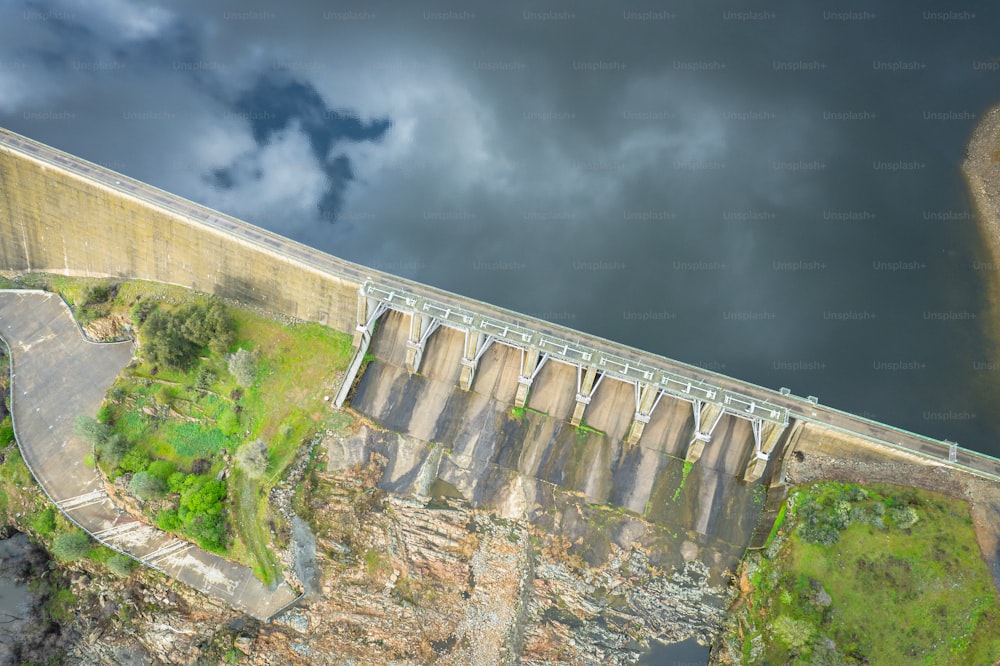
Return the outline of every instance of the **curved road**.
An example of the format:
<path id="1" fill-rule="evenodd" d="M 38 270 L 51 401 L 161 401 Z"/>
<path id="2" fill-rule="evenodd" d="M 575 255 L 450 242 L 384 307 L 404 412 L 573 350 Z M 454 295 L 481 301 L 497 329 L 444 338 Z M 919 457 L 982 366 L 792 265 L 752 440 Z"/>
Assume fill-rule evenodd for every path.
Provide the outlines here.
<path id="1" fill-rule="evenodd" d="M 73 424 L 78 414 L 96 415 L 105 394 L 123 368 L 132 360 L 132 343 L 100 344 L 86 341 L 65 302 L 57 295 L 40 291 L 0 290 L 0 334 L 11 352 L 12 383 L 11 396 L 15 432 L 24 460 L 47 495 L 70 519 L 107 546 L 130 555 L 165 574 L 264 622 L 299 597 L 285 582 L 270 591 L 247 569 L 122 513 L 108 497 L 96 471 L 83 463 L 91 448 L 73 434 Z"/>

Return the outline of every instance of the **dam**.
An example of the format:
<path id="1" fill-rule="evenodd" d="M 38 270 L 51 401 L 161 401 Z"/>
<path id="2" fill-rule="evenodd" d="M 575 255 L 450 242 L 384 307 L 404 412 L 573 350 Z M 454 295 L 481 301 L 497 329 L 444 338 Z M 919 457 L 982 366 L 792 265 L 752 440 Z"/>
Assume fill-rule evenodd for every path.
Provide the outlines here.
<path id="1" fill-rule="evenodd" d="M 669 528 L 675 536 L 658 565 L 679 567 L 694 557 L 706 563 L 714 581 L 733 569 L 757 530 L 768 487 L 781 483 L 783 456 L 803 438 L 847 437 L 878 452 L 891 451 L 993 480 L 1000 479 L 1000 461 L 957 446 L 826 407 L 817 398 L 759 386 L 352 263 L 321 252 L 5 130 L 0 130 L 0 269 L 6 273 L 47 272 L 74 276 L 136 278 L 175 284 L 335 328 L 354 335 L 354 358 L 334 399 L 400 436 L 393 442 L 371 430 L 344 444 L 344 460 L 356 463 L 372 452 L 387 452 L 391 464 L 381 484 L 389 491 L 426 495 L 436 480 L 449 484 L 474 505 L 546 525 L 546 508 L 569 497 L 582 505 L 609 505 Z M 607 538 L 623 546 L 638 536 L 624 527 Z M 599 560 L 608 550 L 599 544 L 585 544 L 585 559 Z M 582 539 L 586 531 L 554 524 L 550 527 Z"/>

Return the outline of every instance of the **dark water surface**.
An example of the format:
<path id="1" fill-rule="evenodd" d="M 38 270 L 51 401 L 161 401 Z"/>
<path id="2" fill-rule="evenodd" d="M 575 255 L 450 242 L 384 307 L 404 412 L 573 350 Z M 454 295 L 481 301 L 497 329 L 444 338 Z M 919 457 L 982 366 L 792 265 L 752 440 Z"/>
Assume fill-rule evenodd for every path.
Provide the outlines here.
<path id="1" fill-rule="evenodd" d="M 706 666 L 709 662 L 709 648 L 701 646 L 695 640 L 691 639 L 677 644 L 655 644 L 651 651 L 638 662 L 640 666 Z"/>
<path id="2" fill-rule="evenodd" d="M 984 282 L 996 275 L 983 253 L 959 168 L 976 117 L 1000 98 L 1000 63 L 995 30 L 1000 9 L 995 3 L 767 3 L 767 9 L 744 11 L 728 3 L 403 3 L 207 3 L 182 0 L 81 10 L 72 3 L 14 1 L 0 7 L 0 124 L 337 255 L 774 388 L 785 386 L 833 406 L 996 455 L 1000 453 L 996 366 L 984 334 Z"/>

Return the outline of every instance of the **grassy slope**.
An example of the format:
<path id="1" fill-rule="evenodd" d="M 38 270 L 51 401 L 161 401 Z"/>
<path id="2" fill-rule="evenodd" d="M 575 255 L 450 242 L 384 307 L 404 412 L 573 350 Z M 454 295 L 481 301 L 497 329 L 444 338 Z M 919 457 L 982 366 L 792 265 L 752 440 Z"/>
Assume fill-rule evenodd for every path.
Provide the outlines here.
<path id="1" fill-rule="evenodd" d="M 751 589 L 727 634 L 730 641 L 741 643 L 744 663 L 859 663 L 868 658 L 872 664 L 991 664 L 1000 657 L 1000 605 L 989 571 L 981 557 L 966 503 L 933 493 L 891 486 L 872 486 L 868 498 L 851 502 L 856 517 L 832 546 L 805 543 L 794 528 L 796 517 L 790 514 L 784 532 L 793 531 L 779 546 L 768 549 L 773 559 L 752 554 L 747 564 Z M 907 504 L 915 508 L 920 519 L 908 529 L 895 527 L 888 515 L 882 528 L 869 512 L 877 502 L 888 508 Z M 791 495 L 794 506 L 803 506 L 809 497 L 838 499 L 848 486 L 832 483 L 796 488 Z M 782 640 L 774 628 L 776 623 L 792 626 L 803 644 L 797 648 Z M 819 601 L 819 585 L 833 599 L 828 607 Z"/>

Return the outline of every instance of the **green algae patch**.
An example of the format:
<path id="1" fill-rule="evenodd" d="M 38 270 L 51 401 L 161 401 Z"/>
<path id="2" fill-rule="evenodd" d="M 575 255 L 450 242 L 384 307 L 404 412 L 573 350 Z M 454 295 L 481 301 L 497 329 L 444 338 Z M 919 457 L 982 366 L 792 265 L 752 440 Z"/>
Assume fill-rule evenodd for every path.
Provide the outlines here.
<path id="1" fill-rule="evenodd" d="M 718 646 L 720 654 L 744 663 L 839 664 L 993 664 L 1000 656 L 1000 606 L 991 575 L 979 551 L 967 503 L 927 491 L 879 484 L 867 487 L 837 483 L 817 483 L 792 489 L 782 523 L 765 551 L 748 554 L 741 568 L 741 590 Z"/>
<path id="2" fill-rule="evenodd" d="M 672 497 L 672 501 L 677 501 L 684 487 L 685 483 L 694 463 L 685 460 L 683 464 L 681 483 L 677 487 Z"/>
<path id="3" fill-rule="evenodd" d="M 677 524 L 690 516 L 690 511 L 682 489 L 686 482 L 686 478 L 684 461 L 678 458 L 668 456 L 656 476 L 646 507 L 645 518 L 651 522 L 665 524 Z"/>

